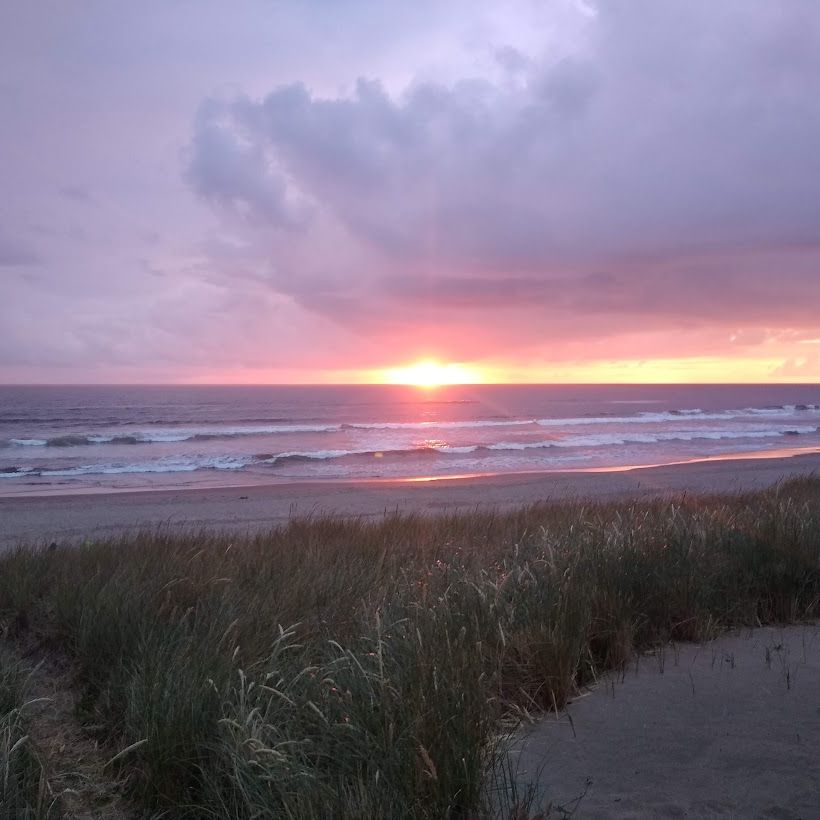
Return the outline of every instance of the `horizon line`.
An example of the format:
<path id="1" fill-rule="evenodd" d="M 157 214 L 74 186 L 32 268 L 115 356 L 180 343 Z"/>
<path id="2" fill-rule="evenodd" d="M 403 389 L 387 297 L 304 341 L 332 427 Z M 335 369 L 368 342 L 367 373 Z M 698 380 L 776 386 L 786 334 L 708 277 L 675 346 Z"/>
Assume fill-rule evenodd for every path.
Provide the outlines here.
<path id="1" fill-rule="evenodd" d="M 715 386 L 756 387 L 820 387 L 820 381 L 756 381 L 628 382 L 565 382 L 553 381 L 531 382 L 526 381 L 492 382 L 484 382 L 419 385 L 414 383 L 386 382 L 0 382 L 0 388 L 20 387 L 245 387 L 407 387 L 427 392 L 446 388 L 463 387 L 508 387 L 512 386 L 533 387 L 700 387 Z"/>

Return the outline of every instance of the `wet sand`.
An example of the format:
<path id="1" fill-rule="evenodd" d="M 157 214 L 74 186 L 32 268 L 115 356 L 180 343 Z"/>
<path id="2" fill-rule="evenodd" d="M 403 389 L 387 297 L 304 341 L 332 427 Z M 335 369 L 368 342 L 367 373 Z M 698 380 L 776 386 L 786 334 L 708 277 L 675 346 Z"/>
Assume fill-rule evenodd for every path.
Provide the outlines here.
<path id="1" fill-rule="evenodd" d="M 44 496 L 24 495 L 0 497 L 0 549 L 22 543 L 51 543 L 121 535 L 139 528 L 162 526 L 170 529 L 215 528 L 241 532 L 258 531 L 297 516 L 332 514 L 373 517 L 396 511 L 434 513 L 468 511 L 486 507 L 505 509 L 538 501 L 574 498 L 594 500 L 654 497 L 683 492 L 732 492 L 765 488 L 792 476 L 820 474 L 820 453 L 776 458 L 737 458 L 607 472 L 569 472 L 470 477 L 429 481 L 315 482 L 242 487 L 105 493 L 101 492 Z"/>
<path id="2" fill-rule="evenodd" d="M 816 753 L 820 742 L 820 628 L 813 624 L 778 628 L 765 628 L 729 634 L 702 646 L 680 645 L 634 660 L 622 675 L 609 675 L 572 702 L 562 714 L 547 716 L 515 738 L 510 752 L 519 788 L 535 787 L 535 810 L 561 807 L 577 818 L 777 818 L 781 820 L 807 820 L 820 817 L 820 762 Z"/>

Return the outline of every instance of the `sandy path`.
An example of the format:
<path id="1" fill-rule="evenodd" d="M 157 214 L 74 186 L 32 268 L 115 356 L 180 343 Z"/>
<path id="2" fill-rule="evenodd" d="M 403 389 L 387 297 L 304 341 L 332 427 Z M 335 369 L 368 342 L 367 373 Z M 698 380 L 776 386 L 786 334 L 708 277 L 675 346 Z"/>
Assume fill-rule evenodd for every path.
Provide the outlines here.
<path id="1" fill-rule="evenodd" d="M 0 497 L 0 548 L 24 542 L 62 541 L 121 534 L 140 527 L 153 527 L 160 524 L 169 528 L 214 527 L 240 531 L 259 530 L 297 515 L 329 513 L 376 516 L 392 510 L 433 512 L 467 510 L 488 506 L 501 509 L 545 499 L 581 498 L 592 499 L 657 496 L 672 492 L 691 491 L 721 492 L 763 488 L 792 475 L 820 474 L 820 453 L 787 458 L 711 461 L 607 473 L 551 473 L 485 477 L 426 482 L 308 483 L 210 489 L 196 489 L 66 495 Z"/>
<path id="2" fill-rule="evenodd" d="M 512 756 L 518 763 L 518 783 L 536 782 L 540 806 L 553 802 L 575 811 L 574 818 L 726 817 L 801 820 L 820 817 L 820 630 L 819 626 L 795 626 L 783 628 L 767 628 L 728 635 L 703 646 L 687 645 L 668 649 L 660 656 L 644 656 L 620 678 L 607 677 L 588 693 L 573 701 L 562 715 L 545 717 L 517 742 Z"/>

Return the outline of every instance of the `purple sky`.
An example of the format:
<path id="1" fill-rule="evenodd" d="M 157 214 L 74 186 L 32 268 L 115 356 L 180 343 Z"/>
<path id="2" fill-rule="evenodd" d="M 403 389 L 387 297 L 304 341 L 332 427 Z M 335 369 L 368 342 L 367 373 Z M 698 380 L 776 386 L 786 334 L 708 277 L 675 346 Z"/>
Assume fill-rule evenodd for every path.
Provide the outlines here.
<path id="1" fill-rule="evenodd" d="M 60 2 L 4 3 L 0 9 L 0 285 L 0 381 L 344 380 L 425 357 L 471 364 L 500 379 L 580 378 L 820 379 L 820 4 L 815 0 L 550 0 L 418 2 Z"/>

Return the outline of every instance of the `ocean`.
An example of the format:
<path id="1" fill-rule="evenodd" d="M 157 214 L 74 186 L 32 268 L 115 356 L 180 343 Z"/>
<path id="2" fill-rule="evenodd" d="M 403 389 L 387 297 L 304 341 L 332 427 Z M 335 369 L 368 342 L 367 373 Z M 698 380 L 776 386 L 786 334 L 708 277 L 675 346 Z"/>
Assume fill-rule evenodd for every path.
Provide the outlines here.
<path id="1" fill-rule="evenodd" d="M 425 478 L 538 471 L 603 470 L 748 454 L 820 450 L 820 385 L 757 386 L 493 385 L 429 388 L 381 386 L 0 386 L 0 495 L 94 490 L 201 487 L 306 481 Z"/>

